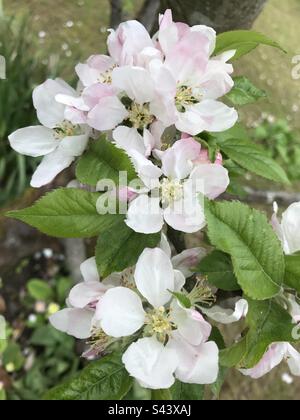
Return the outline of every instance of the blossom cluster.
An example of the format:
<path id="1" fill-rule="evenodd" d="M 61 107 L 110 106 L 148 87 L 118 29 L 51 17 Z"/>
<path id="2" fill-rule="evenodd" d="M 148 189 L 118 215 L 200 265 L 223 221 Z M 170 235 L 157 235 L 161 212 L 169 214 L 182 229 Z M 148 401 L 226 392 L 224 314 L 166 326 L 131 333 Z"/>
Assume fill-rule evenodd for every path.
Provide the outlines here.
<path id="1" fill-rule="evenodd" d="M 54 327 L 88 343 L 84 356 L 92 360 L 116 350 L 122 350 L 122 360 L 127 371 L 141 386 L 151 389 L 169 389 L 176 380 L 190 384 L 212 384 L 217 380 L 219 372 L 219 350 L 212 337 L 212 323 L 231 324 L 239 321 L 247 316 L 249 309 L 248 299 L 241 295 L 215 305 L 218 290 L 196 275 L 197 267 L 206 254 L 203 248 L 189 249 L 176 256 L 163 232 L 166 224 L 178 232 L 193 233 L 200 231 L 206 224 L 202 198 L 215 199 L 227 190 L 230 180 L 221 153 L 211 154 L 201 136 L 203 132 L 216 133 L 228 130 L 237 123 L 238 113 L 220 100 L 234 87 L 230 61 L 235 54 L 234 50 L 215 56 L 216 34 L 212 28 L 201 25 L 191 27 L 186 24 L 173 22 L 171 10 L 167 10 L 159 19 L 159 29 L 153 38 L 138 21 L 125 22 L 110 32 L 107 44 L 109 55 L 95 55 L 75 67 L 79 79 L 77 91 L 60 79 L 48 80 L 34 90 L 33 99 L 40 125 L 18 130 L 9 137 L 10 144 L 18 153 L 43 158 L 30 183 L 34 188 L 46 185 L 84 153 L 93 142 L 99 142 L 101 133 L 128 157 L 137 176 L 138 187 L 117 187 L 119 200 L 127 203 L 125 222 L 130 229 L 144 235 L 161 234 L 161 242 L 157 247 L 144 249 L 134 266 L 100 280 L 95 257 L 80 265 L 84 282 L 73 287 L 67 300 L 67 308 L 51 316 L 50 321 Z M 257 378 L 265 374 L 284 359 L 288 360 L 292 373 L 300 375 L 300 356 L 290 343 L 272 343 L 259 364 L 252 369 L 241 369 L 243 374 Z M 299 236 L 294 233 L 300 228 L 299 203 L 292 206 L 283 216 L 282 223 L 274 214 L 272 223 L 286 253 L 291 254 L 300 250 Z M 295 322 L 299 322 L 300 308 L 295 298 L 284 295 L 282 299 Z M 103 201 L 112 191 L 104 191 L 96 204 L 100 218 Z M 73 182 L 70 187 L 79 186 Z"/>

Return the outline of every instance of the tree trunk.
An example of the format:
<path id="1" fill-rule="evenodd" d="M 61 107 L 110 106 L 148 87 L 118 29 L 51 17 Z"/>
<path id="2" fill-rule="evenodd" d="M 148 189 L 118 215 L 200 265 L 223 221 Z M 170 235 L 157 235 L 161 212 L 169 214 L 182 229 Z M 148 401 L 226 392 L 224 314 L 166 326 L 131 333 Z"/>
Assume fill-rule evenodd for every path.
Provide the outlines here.
<path id="1" fill-rule="evenodd" d="M 173 11 L 175 21 L 183 21 L 191 25 L 203 24 L 214 28 L 218 33 L 236 29 L 247 29 L 251 28 L 254 22 L 262 10 L 267 0 L 161 0 L 161 12 L 169 8 Z"/>
<path id="2" fill-rule="evenodd" d="M 122 0 L 110 0 L 111 10 L 110 27 L 115 29 L 121 23 L 123 19 L 123 9 Z"/>

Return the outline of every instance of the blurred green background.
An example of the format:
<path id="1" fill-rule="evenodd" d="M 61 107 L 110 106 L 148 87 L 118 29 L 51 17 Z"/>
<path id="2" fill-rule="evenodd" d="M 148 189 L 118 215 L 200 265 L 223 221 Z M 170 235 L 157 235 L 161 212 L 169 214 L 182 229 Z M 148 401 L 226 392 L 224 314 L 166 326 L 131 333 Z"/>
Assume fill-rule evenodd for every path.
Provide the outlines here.
<path id="1" fill-rule="evenodd" d="M 109 1 L 102 0 L 3 0 L 4 14 L 0 19 L 0 55 L 6 56 L 8 80 L 0 81 L 0 205 L 4 208 L 12 205 L 24 206 L 40 194 L 28 189 L 29 179 L 38 161 L 19 156 L 9 148 L 7 136 L 16 129 L 37 122 L 31 102 L 32 89 L 48 77 L 62 76 L 71 84 L 75 83 L 74 65 L 79 61 L 83 61 L 92 54 L 105 52 L 105 43 L 110 16 Z M 0 341 L 0 398 L 21 399 L 39 398 L 46 390 L 75 371 L 80 363 L 77 355 L 80 349 L 73 339 L 67 339 L 49 327 L 47 321 L 48 314 L 63 304 L 64 298 L 72 284 L 65 263 L 64 249 L 61 243 L 38 236 L 32 237 L 27 252 L 23 249 L 22 234 L 26 239 L 30 233 L 20 231 L 20 226 L 0 219 L 0 297 L 0 314 L 4 313 L 8 320 L 8 341 Z M 287 56 L 271 48 L 260 48 L 235 65 L 236 74 L 246 75 L 259 87 L 267 91 L 268 99 L 240 110 L 240 115 L 248 127 L 253 140 L 263 145 L 268 153 L 275 158 L 284 166 L 293 182 L 289 192 L 298 192 L 300 183 L 300 80 L 292 79 L 293 57 L 300 53 L 300 0 L 270 0 L 253 27 L 279 42 L 288 52 Z M 221 395 L 221 399 L 279 399 L 300 400 L 300 380 L 286 376 L 288 369 L 285 365 L 258 382 L 246 379 L 237 373 L 231 374 Z M 125 18 L 133 18 L 142 4 L 142 0 L 124 0 Z M 273 190 L 283 188 L 257 179 L 247 179 L 248 184 L 255 189 Z M 251 203 L 271 212 L 271 204 Z M 235 339 L 231 331 L 227 332 L 228 339 Z"/>

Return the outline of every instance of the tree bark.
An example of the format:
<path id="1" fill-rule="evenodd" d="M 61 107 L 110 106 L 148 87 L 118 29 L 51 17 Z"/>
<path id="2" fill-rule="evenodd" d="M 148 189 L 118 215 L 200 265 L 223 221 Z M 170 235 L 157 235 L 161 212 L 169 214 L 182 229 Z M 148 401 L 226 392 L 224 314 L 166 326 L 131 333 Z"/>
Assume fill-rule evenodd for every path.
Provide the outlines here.
<path id="1" fill-rule="evenodd" d="M 145 26 L 147 30 L 151 33 L 155 25 L 157 19 L 157 15 L 160 9 L 160 0 L 145 0 L 144 4 L 139 13 L 137 19 Z"/>
<path id="2" fill-rule="evenodd" d="M 110 27 L 114 29 L 122 22 L 123 18 L 123 13 L 122 0 L 110 0 L 111 10 L 111 16 L 110 23 Z"/>
<path id="3" fill-rule="evenodd" d="M 218 33 L 231 30 L 240 29 L 247 29 L 251 28 L 254 22 L 262 10 L 267 0 L 161 0 L 161 12 L 169 8 L 173 11 L 175 21 L 183 21 L 191 25 L 203 24 L 214 28 Z"/>

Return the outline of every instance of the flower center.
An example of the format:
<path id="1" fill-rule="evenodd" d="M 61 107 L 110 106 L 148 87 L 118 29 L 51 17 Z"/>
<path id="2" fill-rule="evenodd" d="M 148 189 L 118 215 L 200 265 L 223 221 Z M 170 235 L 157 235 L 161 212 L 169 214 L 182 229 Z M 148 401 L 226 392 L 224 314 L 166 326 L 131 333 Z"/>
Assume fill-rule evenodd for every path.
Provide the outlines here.
<path id="1" fill-rule="evenodd" d="M 160 307 L 160 308 L 154 310 L 148 314 L 148 319 L 147 324 L 148 324 L 150 328 L 150 332 L 153 334 L 157 334 L 163 341 L 167 335 L 171 334 L 172 331 L 174 327 L 174 325 L 171 321 L 169 317 L 169 314 L 164 307 Z"/>
<path id="2" fill-rule="evenodd" d="M 176 95 L 175 99 L 175 103 L 177 108 L 179 112 L 185 112 L 186 107 L 197 103 L 200 102 L 202 96 L 199 92 L 199 95 L 195 95 L 195 93 L 192 87 L 184 86 L 178 86 Z"/>
<path id="3" fill-rule="evenodd" d="M 106 71 L 100 74 L 98 81 L 103 84 L 112 84 L 112 73 L 114 69 L 117 66 L 114 66 L 112 67 Z"/>
<path id="4" fill-rule="evenodd" d="M 161 182 L 161 191 L 162 203 L 165 205 L 169 205 L 179 200 L 183 197 L 183 185 L 181 181 L 179 180 L 169 180 L 168 178 L 164 178 Z"/>
<path id="5" fill-rule="evenodd" d="M 54 135 L 55 139 L 60 140 L 64 139 L 62 138 L 78 135 L 81 133 L 81 129 L 79 125 L 73 125 L 70 121 L 64 120 L 61 124 L 54 128 Z"/>
<path id="6" fill-rule="evenodd" d="M 155 118 L 150 112 L 149 105 L 147 104 L 141 105 L 134 102 L 130 105 L 129 112 L 129 120 L 133 127 L 137 129 L 143 129 L 148 126 L 153 122 Z"/>

